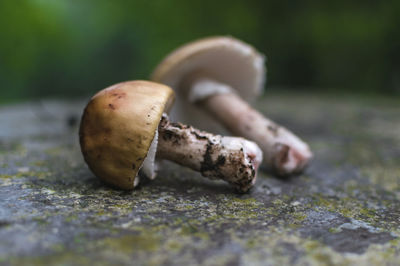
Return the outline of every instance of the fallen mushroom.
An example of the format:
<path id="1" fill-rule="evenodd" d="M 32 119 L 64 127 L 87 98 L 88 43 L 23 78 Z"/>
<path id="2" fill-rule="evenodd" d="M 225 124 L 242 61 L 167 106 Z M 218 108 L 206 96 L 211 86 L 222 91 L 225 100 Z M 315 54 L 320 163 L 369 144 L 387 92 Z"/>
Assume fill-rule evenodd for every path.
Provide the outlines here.
<path id="1" fill-rule="evenodd" d="M 147 81 L 130 81 L 117 84 L 98 92 L 90 101 L 86 107 L 83 114 L 80 127 L 80 142 L 85 161 L 94 174 L 107 183 L 122 189 L 132 189 L 139 184 L 139 171 L 150 178 L 155 178 L 155 158 L 157 150 L 157 158 L 170 160 L 199 172 L 204 176 L 213 179 L 221 179 L 231 183 L 239 192 L 246 192 L 255 182 L 257 169 L 262 160 L 262 152 L 255 143 L 236 137 L 224 137 L 204 132 L 183 124 L 170 122 L 166 113 L 172 105 L 174 95 L 173 90 L 167 86 Z"/>
<path id="2" fill-rule="evenodd" d="M 265 73 L 264 62 L 264 57 L 248 44 L 230 37 L 214 37 L 196 41 L 185 45 L 177 49 L 170 54 L 157 66 L 152 75 L 151 79 L 169 86 L 175 89 L 177 96 L 177 101 L 171 114 L 173 118 L 211 132 L 223 133 L 225 131 L 217 124 L 221 124 L 230 132 L 236 135 L 245 137 L 257 143 L 263 151 L 264 159 L 264 165 L 278 175 L 289 175 L 301 172 L 312 158 L 312 154 L 307 144 L 287 129 L 275 123 L 251 107 L 246 101 L 252 100 L 261 92 L 264 82 Z M 210 120 L 207 112 L 213 116 L 217 121 Z M 195 102 L 200 108 L 195 107 Z"/>

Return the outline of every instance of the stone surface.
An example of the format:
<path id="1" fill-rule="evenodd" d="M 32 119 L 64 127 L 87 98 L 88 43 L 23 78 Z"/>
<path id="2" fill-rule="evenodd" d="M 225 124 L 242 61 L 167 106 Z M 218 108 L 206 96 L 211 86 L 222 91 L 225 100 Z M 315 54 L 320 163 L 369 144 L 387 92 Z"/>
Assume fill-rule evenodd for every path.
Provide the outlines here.
<path id="1" fill-rule="evenodd" d="M 130 192 L 114 190 L 104 185 L 94 177 L 83 162 L 78 143 L 77 129 L 84 102 L 47 101 L 5 106 L 0 107 L 0 264 L 11 265 L 75 264 L 196 265 L 330 265 L 334 264 L 351 265 L 398 265 L 400 261 L 400 110 L 397 99 L 363 99 L 343 97 L 279 94 L 269 93 L 256 104 L 260 110 L 309 141 L 315 154 L 315 160 L 303 175 L 288 179 L 278 179 L 264 172 L 260 173 L 255 187 L 248 194 L 237 194 L 225 183 L 207 180 L 192 171 L 164 161 L 157 180 L 144 182 L 137 190 Z"/>

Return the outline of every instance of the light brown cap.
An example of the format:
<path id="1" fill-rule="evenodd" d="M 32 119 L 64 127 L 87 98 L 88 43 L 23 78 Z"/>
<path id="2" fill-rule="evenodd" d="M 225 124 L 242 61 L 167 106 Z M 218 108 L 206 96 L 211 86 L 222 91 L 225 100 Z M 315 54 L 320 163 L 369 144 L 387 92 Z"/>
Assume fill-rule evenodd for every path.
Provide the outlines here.
<path id="1" fill-rule="evenodd" d="M 111 86 L 99 92 L 90 100 L 83 113 L 79 132 L 81 148 L 85 161 L 94 174 L 105 182 L 121 189 L 133 189 L 136 177 L 147 155 L 157 130 L 163 112 L 168 111 L 172 104 L 174 96 L 173 91 L 168 86 L 146 81 L 128 81 Z"/>
<path id="2" fill-rule="evenodd" d="M 186 75 L 199 71 L 204 72 L 211 75 L 211 77 L 234 88 L 244 100 L 249 100 L 260 93 L 263 87 L 265 80 L 264 56 L 258 52 L 251 46 L 237 39 L 230 37 L 220 36 L 222 37 L 212 37 L 198 40 L 187 44 L 178 48 L 168 55 L 155 69 L 151 77 L 151 80 L 165 84 L 177 90 L 180 84 Z"/>
<path id="3" fill-rule="evenodd" d="M 205 73 L 207 77 L 232 87 L 245 101 L 250 101 L 260 94 L 264 86 L 266 73 L 264 61 L 264 56 L 251 46 L 235 38 L 222 36 L 218 36 L 198 40 L 187 44 L 178 48 L 168 55 L 155 69 L 151 76 L 151 80 L 165 84 L 173 88 L 176 93 L 177 101 L 172 111 L 172 119 L 178 119 L 182 122 L 191 123 L 203 129 L 213 130 L 213 128 L 221 128 L 215 125 L 207 127 L 208 123 L 212 123 L 203 112 L 194 107 L 188 102 L 186 89 L 188 88 L 182 84 L 188 76 L 198 73 Z M 203 124 L 202 121 L 208 121 Z"/>

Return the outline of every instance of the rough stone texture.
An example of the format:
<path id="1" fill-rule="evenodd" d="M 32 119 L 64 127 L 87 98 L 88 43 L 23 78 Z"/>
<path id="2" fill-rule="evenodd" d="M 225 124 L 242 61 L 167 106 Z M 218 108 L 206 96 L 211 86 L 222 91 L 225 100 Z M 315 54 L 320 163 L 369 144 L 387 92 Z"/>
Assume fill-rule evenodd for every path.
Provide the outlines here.
<path id="1" fill-rule="evenodd" d="M 45 263 L 69 265 L 90 264 L 181 265 L 287 265 L 336 265 L 398 265 L 400 260 L 400 111 L 398 100 L 382 99 L 364 99 L 308 95 L 269 94 L 257 103 L 260 110 L 282 124 L 286 125 L 309 142 L 315 154 L 315 159 L 304 175 L 282 181 L 261 171 L 255 187 L 248 194 L 235 194 L 228 184 L 205 179 L 189 170 L 164 161 L 157 180 L 146 182 L 133 192 L 118 191 L 107 187 L 94 177 L 83 162 L 78 145 L 77 127 L 84 102 L 44 101 L 40 103 L 19 104 L 0 107 L 0 265 L 41 265 Z"/>

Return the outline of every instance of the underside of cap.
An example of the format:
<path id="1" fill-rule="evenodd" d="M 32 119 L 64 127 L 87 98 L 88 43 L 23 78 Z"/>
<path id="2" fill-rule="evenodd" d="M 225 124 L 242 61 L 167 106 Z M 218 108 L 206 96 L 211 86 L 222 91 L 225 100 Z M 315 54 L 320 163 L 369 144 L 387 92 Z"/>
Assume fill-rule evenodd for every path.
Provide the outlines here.
<path id="1" fill-rule="evenodd" d="M 144 174 L 144 175 L 150 179 L 154 179 L 156 176 L 156 171 L 157 169 L 155 161 L 156 154 L 158 143 L 158 130 L 156 130 L 155 133 L 153 140 L 149 148 L 149 150 L 145 159 L 143 163 L 141 171 L 142 170 Z"/>
<path id="2" fill-rule="evenodd" d="M 135 185 L 135 179 L 145 160 L 152 145 L 162 114 L 169 109 L 173 101 L 173 92 L 169 87 L 152 82 L 142 81 L 131 81 L 117 84 L 101 91 L 94 96 L 85 108 L 80 127 L 80 136 L 81 150 L 88 165 L 95 175 L 107 183 L 122 189 L 133 189 Z M 155 150 L 149 157 L 147 165 L 153 165 Z"/>
<path id="3" fill-rule="evenodd" d="M 173 88 L 176 92 L 178 99 L 172 111 L 171 118 L 180 120 L 182 122 L 193 124 L 198 127 L 216 132 L 223 132 L 222 128 L 208 119 L 206 114 L 197 108 L 193 107 L 192 103 L 188 103 L 188 93 L 182 84 L 188 76 L 198 73 L 204 73 L 205 77 L 229 86 L 241 96 L 245 100 L 250 101 L 262 91 L 265 81 L 265 71 L 264 56 L 255 50 L 252 46 L 232 37 L 212 37 L 192 42 L 177 49 L 170 54 L 157 66 L 152 75 L 151 80 L 165 84 Z"/>

